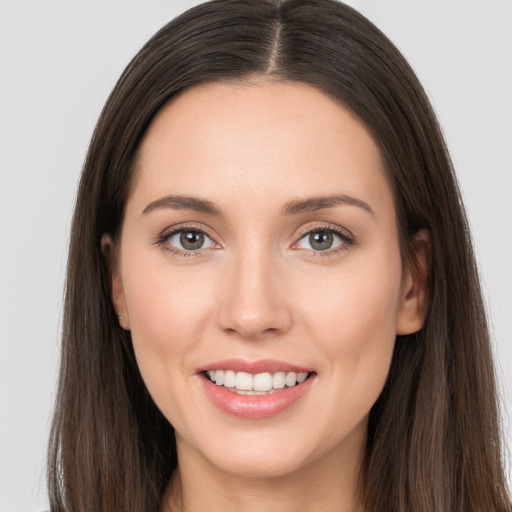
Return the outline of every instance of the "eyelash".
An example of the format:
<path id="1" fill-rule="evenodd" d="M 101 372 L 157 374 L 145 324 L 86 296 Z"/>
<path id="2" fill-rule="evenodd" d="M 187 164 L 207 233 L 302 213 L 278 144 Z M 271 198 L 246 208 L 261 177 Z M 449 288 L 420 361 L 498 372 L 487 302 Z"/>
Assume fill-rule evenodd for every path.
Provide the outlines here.
<path id="1" fill-rule="evenodd" d="M 327 233 L 331 233 L 337 236 L 341 241 L 340 245 L 333 249 L 329 249 L 322 251 L 317 251 L 306 249 L 295 249 L 298 250 L 302 250 L 310 252 L 310 257 L 315 258 L 321 258 L 335 255 L 347 250 L 348 248 L 356 243 L 356 239 L 352 233 L 335 225 L 318 224 L 312 227 L 311 226 L 303 230 L 299 230 L 297 241 L 293 244 L 295 245 L 307 236 L 316 233 L 324 232 Z"/>
<path id="2" fill-rule="evenodd" d="M 293 244 L 295 245 L 307 236 L 316 233 L 323 232 L 332 233 L 338 237 L 341 241 L 340 245 L 333 249 L 329 249 L 322 251 L 317 251 L 305 249 L 294 249 L 297 250 L 302 250 L 310 252 L 313 258 L 332 256 L 346 250 L 356 242 L 353 234 L 346 230 L 334 225 L 319 224 L 299 232 L 297 241 Z M 191 251 L 182 251 L 167 243 L 170 238 L 175 235 L 184 231 L 188 231 L 206 235 L 213 241 L 212 235 L 207 231 L 194 225 L 181 225 L 169 231 L 165 231 L 157 238 L 156 243 L 163 249 L 179 256 L 187 258 L 200 256 L 204 249 L 200 249 Z"/>
<path id="3" fill-rule="evenodd" d="M 175 228 L 174 228 L 169 231 L 165 231 L 157 238 L 156 243 L 158 245 L 164 250 L 168 251 L 181 257 L 189 258 L 192 257 L 194 258 L 200 256 L 202 251 L 201 249 L 194 251 L 182 251 L 167 243 L 170 238 L 180 232 L 187 231 L 203 234 L 214 240 L 210 233 L 196 226 L 192 225 L 181 225 Z"/>

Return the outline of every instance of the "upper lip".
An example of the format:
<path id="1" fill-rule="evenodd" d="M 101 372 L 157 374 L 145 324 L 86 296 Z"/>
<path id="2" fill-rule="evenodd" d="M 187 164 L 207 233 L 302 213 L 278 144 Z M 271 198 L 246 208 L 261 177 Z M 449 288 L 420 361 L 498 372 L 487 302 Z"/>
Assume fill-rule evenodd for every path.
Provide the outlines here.
<path id="1" fill-rule="evenodd" d="M 272 373 L 281 371 L 285 372 L 308 373 L 312 372 L 311 369 L 290 363 L 277 360 L 267 359 L 252 361 L 241 359 L 227 359 L 210 363 L 197 369 L 197 373 L 215 370 L 231 370 L 235 372 L 244 372 L 254 374 L 267 372 Z"/>

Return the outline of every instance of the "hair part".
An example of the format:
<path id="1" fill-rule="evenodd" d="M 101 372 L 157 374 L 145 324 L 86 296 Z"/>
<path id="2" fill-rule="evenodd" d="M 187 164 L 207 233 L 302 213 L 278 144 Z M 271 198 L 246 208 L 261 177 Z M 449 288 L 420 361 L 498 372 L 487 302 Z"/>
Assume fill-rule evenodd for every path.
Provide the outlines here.
<path id="1" fill-rule="evenodd" d="M 452 166 L 436 118 L 422 87 L 402 55 L 376 27 L 353 9 L 334 0 L 215 0 L 192 8 L 166 25 L 147 43 L 126 68 L 107 101 L 94 132 L 82 173 L 72 224 L 65 297 L 61 363 L 56 406 L 49 447 L 48 477 L 51 511 L 157 512 L 177 460 L 173 429 L 151 399 L 138 370 L 129 333 L 120 328 L 111 300 L 109 269 L 99 243 L 104 232 L 118 238 L 141 141 L 157 112 L 181 91 L 208 81 L 242 81 L 257 77 L 312 85 L 343 104 L 366 126 L 379 147 L 395 200 L 402 252 L 408 262 L 408 242 L 421 229 L 429 230 L 432 247 L 428 287 L 429 309 L 423 330 L 415 334 L 398 337 L 387 383 L 370 413 L 365 463 L 361 473 L 361 501 L 368 512 L 511 511 L 503 470 L 494 370 L 483 302 L 466 218 Z"/>

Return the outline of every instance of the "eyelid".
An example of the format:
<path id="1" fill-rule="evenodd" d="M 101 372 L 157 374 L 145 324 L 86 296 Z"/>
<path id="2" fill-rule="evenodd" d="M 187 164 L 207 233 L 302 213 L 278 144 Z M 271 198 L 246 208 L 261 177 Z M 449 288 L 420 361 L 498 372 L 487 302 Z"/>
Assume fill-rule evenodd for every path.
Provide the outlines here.
<path id="1" fill-rule="evenodd" d="M 196 231 L 208 235 L 212 240 L 216 237 L 211 230 L 207 227 L 203 225 L 199 225 L 195 223 L 182 223 L 184 224 L 179 224 L 168 227 L 162 231 L 158 238 L 167 238 L 172 235 L 178 232 L 190 230 L 191 231 Z"/>
<path id="2" fill-rule="evenodd" d="M 311 224 L 301 227 L 298 231 L 296 235 L 297 241 L 303 238 L 307 234 L 314 232 L 323 231 L 331 231 L 339 235 L 344 239 L 355 241 L 355 237 L 351 231 L 347 229 L 337 225 L 329 223 L 324 223 L 318 222 L 311 225 Z"/>
<path id="3" fill-rule="evenodd" d="M 307 249 L 297 248 L 295 250 L 307 251 L 316 257 L 332 255 L 347 248 L 355 243 L 355 236 L 347 229 L 335 224 L 319 222 L 301 227 L 298 231 L 291 248 L 293 249 L 295 245 L 307 235 L 315 232 L 324 231 L 332 232 L 342 240 L 342 244 L 332 249 L 328 249 L 323 251 L 316 251 Z M 217 242 L 216 237 L 209 228 L 203 225 L 200 226 L 194 223 L 185 223 L 168 227 L 156 237 L 155 244 L 159 245 L 164 249 L 181 256 L 190 257 L 200 256 L 213 248 L 198 249 L 192 251 L 182 250 L 169 244 L 164 248 L 164 244 L 168 241 L 170 237 L 180 232 L 189 230 L 198 232 L 208 236 L 212 242 L 222 248 L 221 244 Z"/>
<path id="4" fill-rule="evenodd" d="M 161 246 L 163 249 L 178 255 L 186 257 L 196 257 L 202 255 L 206 251 L 213 248 L 208 248 L 193 250 L 184 250 L 166 243 L 172 236 L 183 231 L 194 231 L 205 235 L 216 245 L 220 246 L 216 239 L 216 236 L 211 233 L 211 230 L 203 225 L 199 226 L 193 223 L 185 223 L 183 224 L 173 225 L 164 230 L 156 237 L 155 244 Z"/>
<path id="5" fill-rule="evenodd" d="M 316 223 L 313 225 L 310 224 L 302 227 L 297 233 L 296 240 L 292 245 L 292 249 L 299 251 L 304 251 L 310 254 L 311 257 L 324 257 L 331 256 L 340 252 L 348 249 L 348 247 L 355 244 L 356 240 L 355 236 L 347 229 L 335 224 L 327 223 Z M 331 249 L 327 249 L 322 251 L 317 251 L 309 249 L 298 248 L 294 248 L 301 240 L 312 233 L 320 232 L 323 231 L 332 232 L 341 239 L 341 243 L 337 246 Z"/>

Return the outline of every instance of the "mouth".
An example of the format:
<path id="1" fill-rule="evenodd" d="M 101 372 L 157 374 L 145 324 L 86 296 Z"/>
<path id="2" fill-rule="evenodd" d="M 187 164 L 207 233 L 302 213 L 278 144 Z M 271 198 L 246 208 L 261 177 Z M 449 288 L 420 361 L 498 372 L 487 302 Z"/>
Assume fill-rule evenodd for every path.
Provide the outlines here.
<path id="1" fill-rule="evenodd" d="M 204 391 L 214 405 L 223 412 L 233 416 L 249 419 L 267 418 L 278 414 L 290 408 L 306 395 L 316 381 L 317 373 L 311 370 L 270 360 L 254 362 L 249 362 L 238 360 L 232 360 L 212 364 L 198 370 L 198 375 L 203 386 Z"/>
<path id="2" fill-rule="evenodd" d="M 232 370 L 208 370 L 203 373 L 206 379 L 215 384 L 222 387 L 231 392 L 247 396 L 262 396 L 272 394 L 280 391 L 284 389 L 294 387 L 306 381 L 312 374 L 312 372 L 286 372 L 282 371 L 274 372 L 266 372 L 254 374 L 242 371 L 236 372 Z"/>

